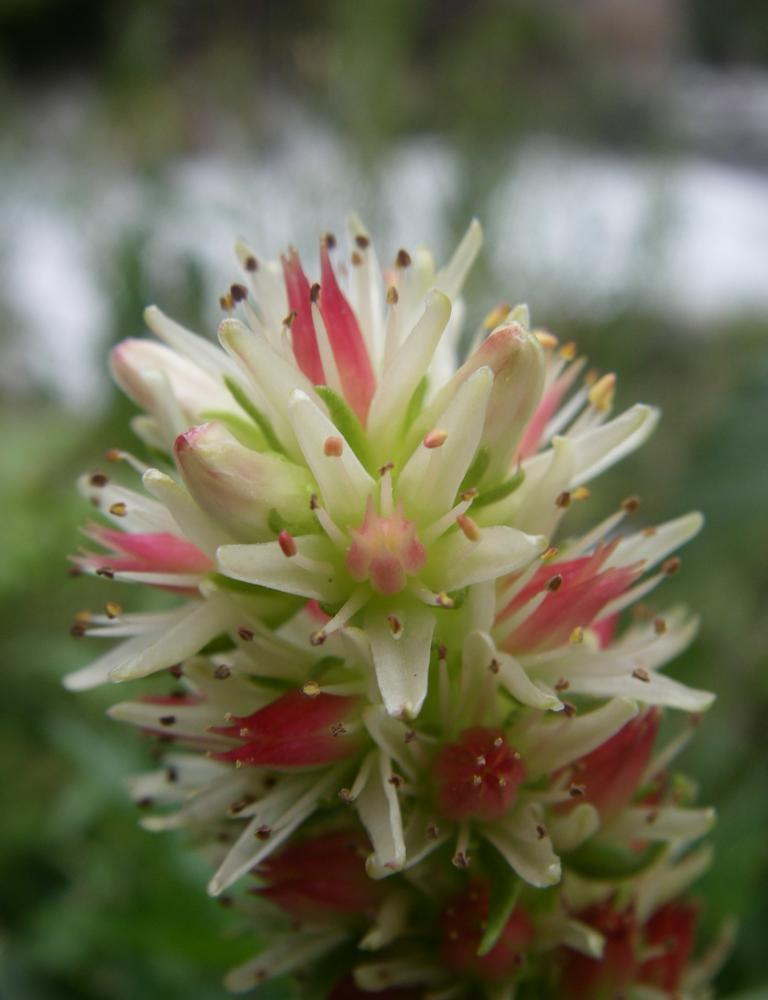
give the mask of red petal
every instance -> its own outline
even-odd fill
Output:
[[[283,271],[289,307],[295,314],[291,328],[293,351],[297,363],[302,372],[316,385],[325,384],[325,376],[317,342],[310,304],[310,285],[302,268],[298,253],[293,249],[287,258],[282,258]]]

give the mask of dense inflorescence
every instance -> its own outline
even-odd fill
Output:
[[[654,408],[639,404],[612,418],[616,378],[587,371],[574,346],[531,327],[526,308],[499,306],[478,326],[463,364],[456,364],[462,285],[481,243],[480,227],[473,223],[449,263],[438,271],[428,251],[400,252],[382,272],[365,227],[353,217],[346,258],[330,234],[320,241],[320,283],[311,284],[294,249],[274,263],[237,244],[245,277],[221,297],[220,347],[189,332],[152,307],[145,319],[158,340],[128,340],[112,352],[112,374],[143,412],[133,423],[153,465],[123,452],[110,455],[142,478],[135,490],[100,471],[84,477],[80,486],[104,519],[84,529],[95,548],[74,557],[78,570],[167,591],[167,610],[130,613],[109,601],[103,614],[80,613],[73,632],[120,641],[66,681],[73,690],[156,675],[151,688],[109,711],[162,743],[163,768],[129,779],[147,830],[187,829],[213,865],[209,894],[229,898],[267,934],[264,950],[227,976],[228,988],[243,993],[269,977],[301,971],[305,996],[401,998],[503,997],[652,998],[706,995],[711,961],[693,959],[696,910],[685,891],[708,864],[709,852],[695,843],[713,823],[712,810],[695,806],[693,787],[670,768],[712,695],[675,682],[660,669],[691,641],[697,622],[681,606],[654,613],[643,600],[681,565],[675,553],[702,525],[696,513],[653,527],[632,527],[639,501],[632,497],[586,532],[568,532],[568,511],[589,501],[588,482],[644,442],[658,421]]]

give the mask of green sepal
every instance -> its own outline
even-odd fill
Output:
[[[459,487],[458,493],[460,494],[480,481],[485,473],[490,463],[490,454],[487,449],[481,447],[476,452]],[[478,499],[474,501],[477,503]]]
[[[334,390],[326,386],[316,386],[315,390],[327,407],[332,421],[344,437],[352,450],[363,465],[370,470],[365,433],[357,417],[344,399]]]
[[[495,503],[504,499],[520,487],[524,481],[525,477],[525,473],[522,469],[518,469],[511,477],[500,484],[480,494],[473,502],[473,508],[478,508]]]
[[[218,410],[210,410],[202,413],[201,417],[207,421],[215,421],[224,425],[239,442],[246,447],[256,451],[266,451],[268,446],[265,436],[257,425],[236,414]]]
[[[569,870],[584,878],[598,880],[619,880],[631,878],[643,872],[657,860],[665,845],[661,843],[651,845],[639,852],[635,852],[592,841],[563,856],[563,862]]]
[[[488,954],[497,943],[517,903],[522,885],[522,881],[496,849],[486,842],[483,858],[490,878],[490,895],[488,913],[484,932],[477,950],[478,958]]]
[[[225,376],[224,381],[228,389],[235,400],[254,422],[263,436],[269,448],[285,455],[285,450],[280,442],[268,417],[256,407],[236,381],[229,376]]]

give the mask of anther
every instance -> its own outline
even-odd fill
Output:
[[[583,797],[586,793],[586,785],[574,783],[570,785],[568,790],[571,797],[576,798]]]
[[[503,737],[498,736],[493,741],[493,745],[495,749],[500,749],[504,745],[504,741]]]
[[[570,644],[579,644],[583,643],[584,639],[584,629],[580,626],[576,626],[570,634],[569,639]]]
[[[370,239],[366,236],[362,234],[358,234],[355,238],[355,243],[358,248],[364,251],[370,244]]]
[[[649,672],[643,667],[640,666],[635,668],[632,672],[632,676],[636,679],[641,681],[645,683],[649,683],[651,679]]]
[[[540,557],[540,561],[547,562],[554,560],[558,554],[558,548],[551,546],[544,551]]]
[[[245,300],[248,296],[248,290],[243,284],[235,283],[230,286],[230,295],[234,303],[237,303]]]
[[[666,560],[662,565],[662,570],[667,576],[671,576],[677,573],[681,566],[681,559],[677,555]]]
[[[91,485],[95,487],[101,487],[105,486],[108,482],[108,477],[104,474],[100,472],[97,472],[91,475],[90,480]]]
[[[555,691],[560,692],[567,691],[570,687],[570,682],[566,678],[562,677],[557,680],[554,686]]]
[[[479,492],[477,488],[471,487],[461,492],[459,499],[464,502],[473,500],[477,497]]]
[[[317,697],[321,691],[320,685],[314,680],[307,681],[302,687],[301,690],[306,697],[313,698]]]
[[[399,789],[402,785],[402,779],[398,774],[392,773],[387,780],[389,784],[393,786],[395,789]]]
[[[546,585],[546,589],[550,592],[556,592],[560,587],[562,585],[563,579],[562,575],[556,574],[547,581]]]
[[[541,824],[537,824],[536,831],[538,839],[544,839],[547,833],[546,828]]]
[[[387,621],[392,635],[396,637],[400,635],[402,631],[402,622],[394,615],[387,616]]]
[[[589,391],[588,396],[589,403],[597,410],[603,412],[607,411],[612,407],[615,391],[616,377],[614,373],[610,373],[605,375],[594,384]]]
[[[429,449],[439,448],[444,444],[448,436],[448,431],[437,428],[427,433],[423,441],[424,446]]]
[[[662,618],[656,617],[653,622],[654,631],[658,635],[664,635],[667,631],[667,625],[666,621]]]
[[[109,508],[109,513],[115,516],[120,517],[125,516],[127,511],[127,507],[125,503],[121,501],[112,504]]]
[[[309,502],[309,506],[310,510],[314,511],[319,509],[320,505],[318,495],[314,493],[310,497]]]
[[[109,619],[114,619],[122,615],[123,611],[122,606],[115,602],[107,602],[105,609],[106,614]]]
[[[251,255],[246,258],[245,263],[245,268],[248,272],[253,273],[258,270],[258,260],[253,256]]]
[[[310,645],[314,647],[323,645],[326,640],[327,635],[322,628],[312,633],[309,637]]]
[[[297,546],[294,538],[288,531],[284,530],[278,534],[277,540],[281,550],[285,556],[289,558],[295,556],[297,553]]]
[[[501,668],[499,661],[495,657],[490,661],[488,669],[491,673],[495,675],[499,673]]]
[[[348,787],[344,787],[339,790],[338,795],[339,799],[344,803],[347,804],[351,803],[352,799],[351,791]]]
[[[482,776],[479,774],[473,774],[471,780],[472,785],[476,788],[482,786]]]
[[[328,231],[323,237],[323,242],[328,249],[331,250],[335,248],[337,244],[337,240],[334,234]]]
[[[482,755],[478,755],[475,760],[476,767],[485,767],[487,763],[485,756]]]
[[[330,436],[325,439],[323,450],[326,457],[341,457],[343,450],[343,440],[337,436]]]
[[[469,867],[470,861],[470,856],[464,851],[458,851],[453,855],[452,864],[459,869],[465,869]]]
[[[320,295],[321,288],[319,283],[315,283],[311,286],[310,293],[310,302],[314,304],[318,302]]]
[[[621,507],[627,515],[633,515],[639,508],[641,501],[639,496],[633,495],[628,497],[622,502]]]
[[[237,629],[237,633],[240,638],[245,641],[253,641],[255,633],[249,627],[242,626]]]
[[[86,625],[82,622],[76,622],[71,625],[69,632],[71,636],[75,638],[80,638],[86,635]]]
[[[159,723],[164,726],[171,726],[175,724],[176,720],[176,715],[166,715],[159,717]]]
[[[574,717],[577,713],[576,707],[573,703],[569,702],[563,702],[563,712],[565,716],[570,718]]]
[[[122,461],[124,456],[122,451],[116,448],[112,448],[107,451],[104,456],[107,461],[114,462]]]
[[[426,828],[426,835],[427,839],[432,840],[436,839],[439,835],[439,826],[435,823],[429,823]]]
[[[587,499],[590,495],[589,487],[581,485],[575,488],[571,493],[571,499],[575,501],[581,501]]]
[[[455,607],[455,602],[446,592],[441,592],[436,597],[436,604],[445,609],[451,609]]]
[[[255,833],[255,838],[261,841],[265,841],[269,839],[272,833],[272,831],[270,827],[266,825],[262,825],[258,827]]]
[[[491,310],[484,318],[482,322],[483,328],[487,330],[493,330],[502,323],[511,310],[511,306],[507,303],[501,303]]]
[[[654,526],[649,526],[643,529],[643,533],[644,537],[654,537],[657,533],[657,528]]]
[[[399,300],[399,294],[395,286],[389,286],[387,290],[386,297],[386,301],[388,305],[395,305]]]
[[[546,331],[536,331],[534,335],[543,349],[554,349],[558,343],[557,337]]]
[[[110,580],[114,580],[114,572],[111,568],[106,566],[101,566],[96,571],[96,575]]]
[[[231,669],[225,664],[219,664],[214,668],[213,677],[218,680],[228,679],[231,675]]]
[[[397,253],[395,261],[395,265],[399,268],[404,269],[410,266],[412,262],[411,256],[406,250],[401,248]]]
[[[345,727],[342,723],[338,722],[333,724],[330,728],[330,732],[332,736],[336,737],[337,736],[345,735],[347,731]]]
[[[562,346],[559,352],[560,356],[563,360],[570,361],[576,357],[577,351],[577,346],[574,341],[569,341]]]
[[[170,675],[177,679],[181,678],[183,675],[183,668],[181,664],[174,664],[167,669]]]
[[[478,541],[481,536],[480,530],[477,524],[472,518],[465,514],[457,515],[456,521],[459,527],[467,539],[474,542]]]
[[[382,477],[388,472],[394,470],[394,462],[388,461],[379,467],[377,471],[379,476]]]
[[[556,497],[555,504],[558,508],[564,509],[570,506],[571,500],[571,493],[568,491],[563,491]]]
[[[282,319],[282,325],[289,329],[292,327],[295,320],[298,314],[297,314],[296,310],[292,310]]]
[[[416,731],[412,729],[407,729],[404,734],[404,742],[407,744],[411,743],[417,736]]]
[[[354,267],[358,267],[362,265],[363,261],[363,257],[359,252],[353,251],[350,258],[351,262]]]

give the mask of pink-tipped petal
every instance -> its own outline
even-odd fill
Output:
[[[288,256],[281,258],[289,307],[294,314],[291,329],[293,352],[300,369],[315,386],[325,384],[325,375],[322,364],[312,317],[310,299],[311,289],[307,278],[302,268],[298,252],[292,249]]]

